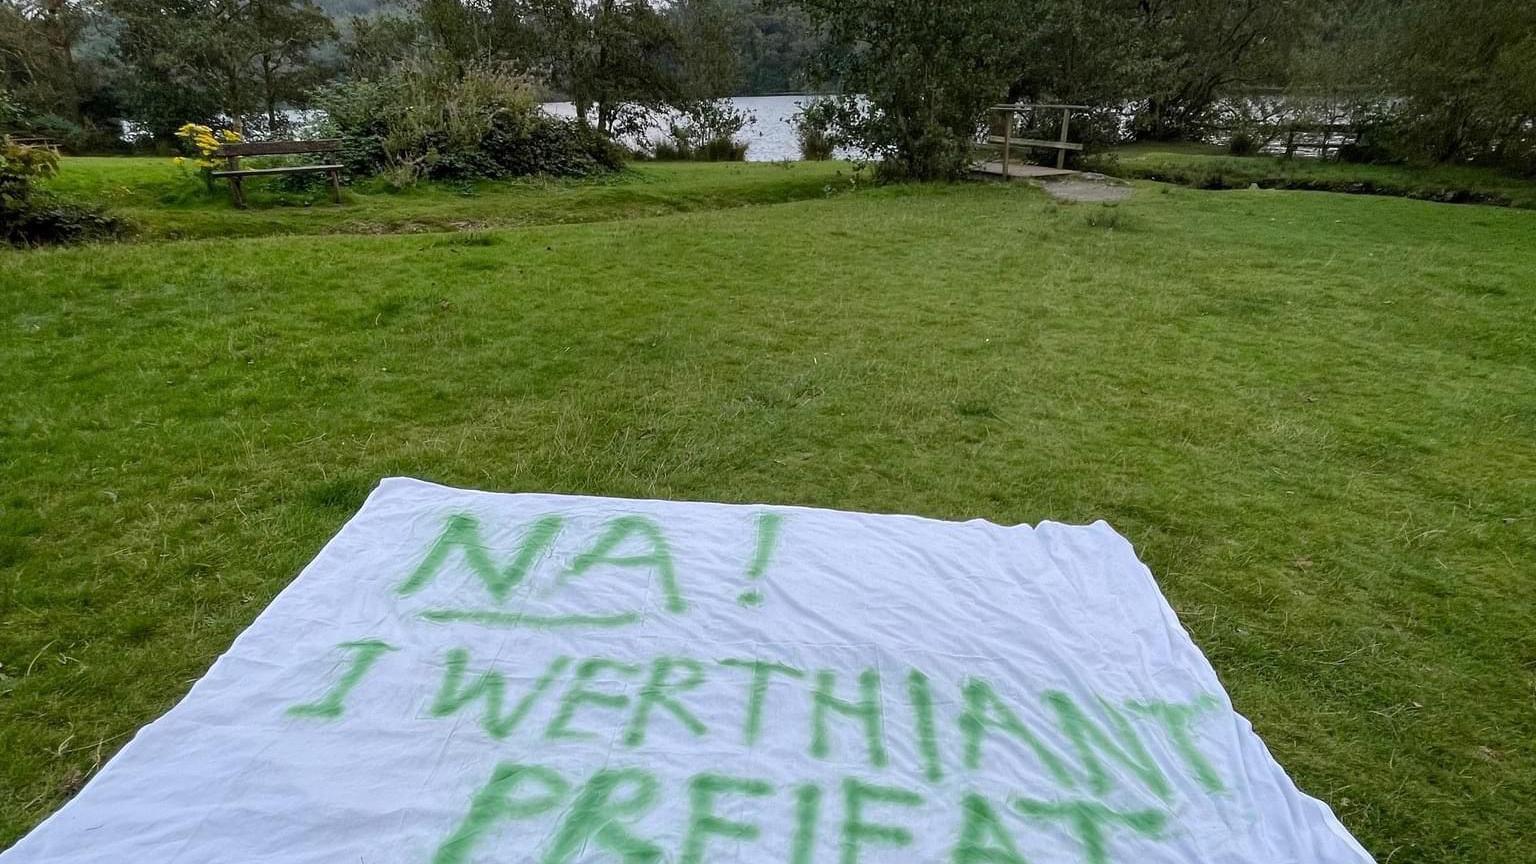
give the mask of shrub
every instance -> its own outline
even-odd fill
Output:
[[[1233,132],[1228,142],[1228,150],[1231,155],[1244,157],[1256,155],[1261,148],[1259,140],[1250,130],[1240,129]]]
[[[696,152],[695,158],[704,161],[745,161],[749,143],[738,141],[730,137],[717,137],[704,142]]]
[[[0,239],[12,245],[35,245],[68,242],[106,237],[116,234],[122,228],[118,221],[95,208],[61,200],[36,188],[36,181],[56,173],[59,159],[51,149],[17,144],[8,137],[0,141]]]
[[[19,125],[24,115],[24,110],[7,89],[0,85],[0,124],[9,128]]]
[[[702,100],[684,106],[678,115],[668,120],[665,138],[652,145],[652,155],[659,160],[739,161],[745,160],[749,144],[735,139],[745,128],[756,123],[756,117],[735,107],[725,100]]]
[[[801,158],[810,161],[824,161],[834,157],[835,148],[825,128],[810,120],[803,114],[796,119],[795,125]]]
[[[1401,158],[1383,141],[1379,131],[1372,129],[1361,129],[1357,134],[1356,139],[1337,148],[1335,157],[1342,162],[1356,164],[1392,164],[1401,162]]]
[[[547,116],[540,109],[529,80],[496,67],[472,67],[461,74],[438,64],[418,62],[403,65],[379,80],[341,83],[317,91],[316,102],[327,114],[331,132],[342,138],[341,160],[353,175],[386,174],[395,183],[412,183],[416,178],[465,179],[529,175],[583,176],[621,168],[622,152],[604,137],[575,122]]]
[[[502,173],[513,176],[543,174],[557,176],[586,176],[619,170],[623,166],[624,151],[605,136],[573,119],[556,118],[539,114],[532,123],[516,123],[510,118],[498,118],[485,139],[484,146]]]

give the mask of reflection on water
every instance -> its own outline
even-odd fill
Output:
[[[756,118],[756,123],[748,126],[736,137],[749,143],[746,159],[752,161],[798,160],[800,156],[798,141],[792,120],[815,96],[791,95],[787,96],[762,96],[734,97],[729,100],[734,107]],[[544,110],[556,116],[575,117],[575,109],[571,102],[553,102],[544,104]]]

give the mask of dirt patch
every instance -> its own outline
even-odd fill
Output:
[[[1129,184],[1100,174],[1083,173],[1057,178],[1044,178],[1034,182],[1055,199],[1074,202],[1101,203],[1118,202],[1130,197],[1134,190]]]

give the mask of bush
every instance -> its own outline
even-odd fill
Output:
[[[701,161],[744,161],[749,143],[737,141],[735,137],[747,127],[756,123],[755,116],[734,107],[726,100],[704,100],[685,105],[680,114],[668,120],[665,138],[652,145],[652,157],[665,161],[692,160]]]
[[[534,123],[526,125],[495,122],[485,142],[486,149],[504,173],[514,176],[541,174],[556,176],[583,176],[619,170],[623,167],[624,151],[605,136],[573,119],[539,116]]]
[[[13,245],[40,245],[110,237],[121,230],[119,221],[95,208],[61,200],[36,188],[36,181],[57,172],[58,158],[51,149],[17,144],[6,137],[0,144],[0,240]]]
[[[802,159],[812,161],[824,161],[834,157],[835,148],[825,128],[811,122],[802,114],[796,121],[796,132]]]
[[[538,106],[532,85],[524,78],[495,67],[474,67],[460,74],[443,66],[419,62],[403,65],[379,80],[351,82],[324,87],[316,93],[316,102],[327,114],[330,133],[342,138],[341,161],[352,175],[387,174],[393,183],[407,185],[417,179],[469,179],[527,175],[582,176],[615,170],[622,166],[622,151],[601,135],[576,122],[547,116]]]
[[[1244,157],[1256,155],[1261,148],[1258,138],[1249,130],[1241,129],[1233,132],[1228,142],[1228,150],[1231,155]]]
[[[744,161],[749,144],[725,137],[708,140],[698,144],[684,141],[664,140],[657,142],[652,146],[651,157],[659,161],[702,161],[711,162],[734,161]]]
[[[799,4],[818,33],[816,72],[821,79],[838,82],[842,96],[817,99],[806,111],[817,115],[835,145],[878,161],[877,176],[882,179],[942,180],[966,177],[973,161],[972,145],[990,106],[1005,98],[1014,84],[1030,80],[1036,69],[1022,62],[1034,52],[1049,57],[1057,52],[1040,41],[1041,16],[1020,12],[1019,4],[990,0],[960,4],[917,0],[841,0]]]
[[[1392,164],[1401,162],[1401,157],[1378,137],[1365,130],[1361,130],[1355,141],[1344,144],[1336,149],[1336,158],[1342,162],[1356,164]]]

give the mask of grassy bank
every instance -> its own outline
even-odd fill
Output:
[[[1136,544],[1242,710],[1302,786],[1330,803],[1382,862],[1521,864],[1536,859],[1536,836],[1519,828],[1536,806],[1536,213],[1332,194],[1209,192],[1139,184],[1135,198],[1115,208],[1052,204],[1024,183],[878,189],[832,199],[588,224],[427,236],[290,237],[124,245],[0,254],[0,846],[48,815],[139,726],[168,708],[345,520],[379,476],[410,475],[470,487],[839,507],[1010,522],[1108,520]],[[661,197],[682,195],[663,180],[527,191],[527,214],[633,183]],[[645,166],[676,171],[697,189],[735,182],[742,166]],[[796,179],[824,168],[750,168]]]
[[[236,211],[221,180],[210,193],[202,179],[163,158],[80,157],[64,159],[59,174],[47,185],[59,194],[100,203],[130,221],[139,240],[338,233],[362,234],[455,231],[543,224],[600,221],[813,198],[849,185],[850,169],[845,163],[737,164],[640,163],[619,174],[579,180],[525,180],[424,183],[396,192],[376,178],[345,187],[342,206],[331,205],[320,176],[310,176],[305,187],[294,189],[277,180],[261,180],[248,183],[250,209]]]
[[[1421,166],[1354,164],[1303,158],[1288,159],[1272,156],[1233,157],[1221,147],[1185,144],[1140,144],[1117,149],[1108,170],[1128,178],[1160,181],[1207,189],[1243,189],[1255,183],[1262,188],[1382,195],[1452,203],[1480,203],[1536,210],[1536,180],[1515,177],[1486,168],[1452,165]]]

